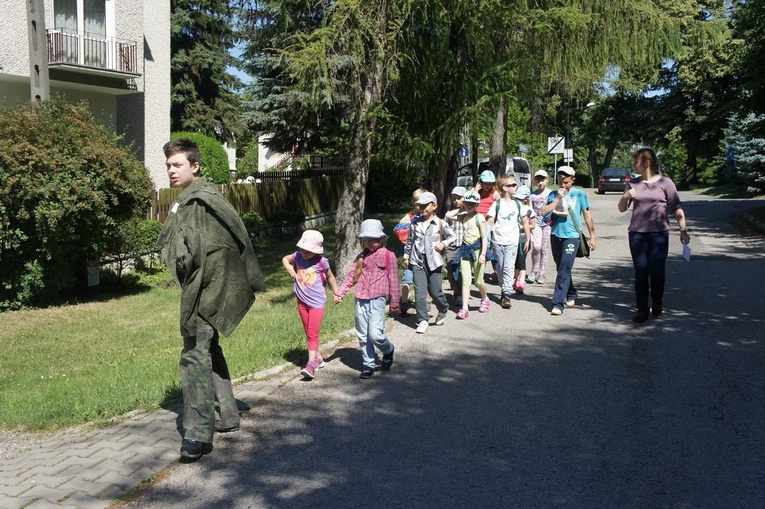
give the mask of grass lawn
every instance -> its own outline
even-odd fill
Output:
[[[118,292],[108,293],[106,289],[89,301],[73,305],[0,313],[0,344],[3,348],[0,364],[0,428],[30,431],[51,431],[85,423],[108,425],[125,413],[137,409],[155,409],[181,399],[177,363],[182,346],[179,329],[179,293],[174,284],[134,285]],[[254,306],[231,337],[221,340],[233,378],[237,378],[286,362],[303,363],[306,354],[304,334],[295,303],[292,282],[281,265],[281,257],[294,251],[299,234],[293,239],[267,241],[255,249],[267,283],[267,291],[258,295]],[[353,298],[346,298],[340,306],[328,305],[323,322],[321,339],[323,343],[353,327]],[[323,226],[326,254],[334,268],[334,228],[333,224]],[[393,240],[390,247],[395,250],[398,244],[392,234],[392,227],[403,212],[374,216],[383,220],[387,232]],[[168,282],[170,277],[164,272],[158,279]],[[344,275],[336,274],[339,284]]]

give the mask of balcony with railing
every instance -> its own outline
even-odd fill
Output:
[[[48,61],[51,68],[59,67],[76,68],[91,74],[102,74],[130,79],[141,75],[138,70],[138,47],[136,42],[118,39],[111,37],[96,36],[85,33],[57,29],[47,30],[48,52]]]

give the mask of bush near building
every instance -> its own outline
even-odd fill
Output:
[[[198,145],[200,152],[200,173],[210,181],[216,184],[224,184],[229,182],[230,178],[228,156],[220,142],[213,138],[200,133],[184,132],[176,132],[171,134],[171,139],[186,138]]]
[[[121,224],[144,215],[153,193],[153,186],[148,171],[119,137],[95,121],[86,104],[72,105],[56,100],[0,110],[0,282],[0,310],[47,303],[74,295],[85,287],[88,262],[99,260],[108,250]]]

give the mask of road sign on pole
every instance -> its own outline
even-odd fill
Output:
[[[563,154],[565,149],[564,137],[553,136],[555,137],[548,137],[548,154]]]

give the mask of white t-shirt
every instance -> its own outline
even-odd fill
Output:
[[[487,213],[488,217],[493,217],[495,220],[492,232],[492,240],[495,244],[502,245],[518,245],[520,231],[519,224],[519,209],[524,214],[524,208],[529,208],[513,199],[507,201],[501,198],[491,206]],[[499,209],[497,212],[497,204],[499,204]]]

